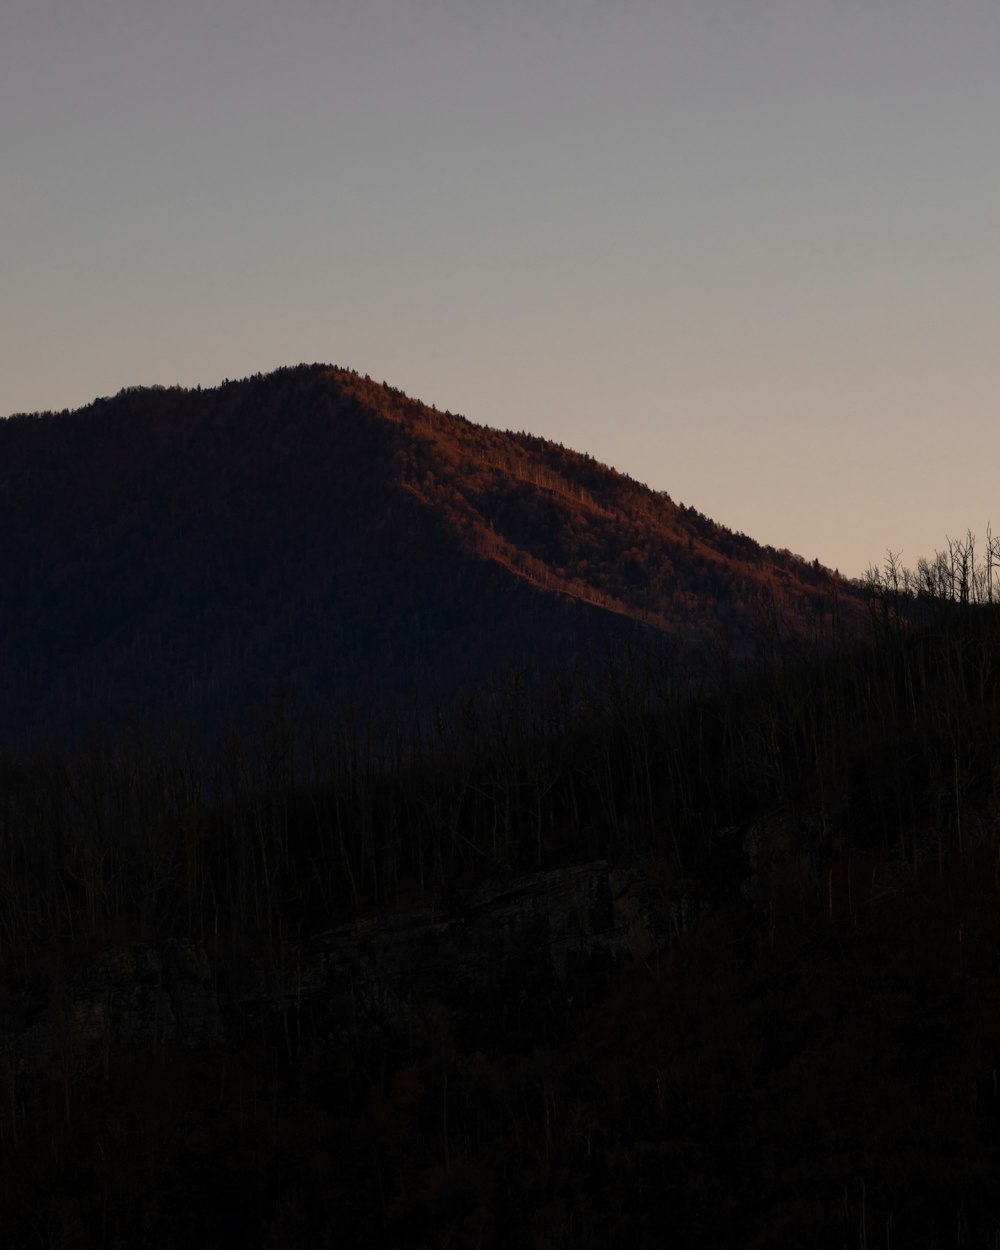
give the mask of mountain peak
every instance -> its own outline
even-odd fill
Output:
[[[342,368],[314,363],[207,389],[130,388],[72,414],[0,422],[0,648],[6,658],[0,735],[59,732],[63,727],[178,712],[215,724],[279,686],[297,688],[306,700],[442,696],[480,683],[525,657],[545,669],[637,631],[699,648],[749,655],[767,629],[829,630],[835,581],[825,569],[758,545],[591,458],[529,434],[495,430],[412,400],[395,388]]]

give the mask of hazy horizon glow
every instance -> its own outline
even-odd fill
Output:
[[[160,5],[147,0],[9,0],[0,23],[1,413],[73,408],[132,384],[205,385],[306,360],[344,364],[484,424],[532,431],[587,452],[752,537],[856,575],[890,548],[911,564],[959,533],[995,522],[1000,306],[1000,168],[993,157],[992,121],[1000,114],[1000,5],[974,0],[943,6],[924,0],[679,0],[489,5],[483,0],[238,0]]]

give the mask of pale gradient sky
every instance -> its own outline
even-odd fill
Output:
[[[966,528],[998,527],[1000,355],[1000,4],[995,0],[489,0],[3,0],[0,28],[0,413],[75,407],[131,384],[206,384],[307,360],[347,365],[478,422],[539,433],[585,451],[733,527],[856,576],[890,547],[911,564]]]

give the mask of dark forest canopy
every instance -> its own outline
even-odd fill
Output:
[[[347,1239],[352,1245],[654,1247],[673,1240],[724,1247],[840,1246],[891,1232],[891,1245],[989,1245],[995,1231],[997,1073],[1000,807],[1000,621],[996,604],[946,599],[926,626],[884,613],[877,597],[868,638],[822,654],[790,647],[721,690],[692,689],[688,671],[637,653],[572,688],[528,689],[518,674],[404,737],[392,716],[312,715],[281,701],[233,728],[206,758],[183,735],[92,737],[64,751],[0,752],[0,1021],[6,1098],[0,1102],[0,1234],[8,1245],[193,1244],[302,1247]],[[605,882],[606,906],[630,882],[629,914],[646,938],[619,956],[584,960],[587,911],[579,911],[580,950],[557,977],[545,961],[552,936],[544,916],[512,904],[581,864]],[[458,935],[444,967],[415,964],[405,976],[376,957],[380,932]],[[483,924],[484,898],[502,900],[492,944],[470,949],[460,935]],[[382,976],[374,1001],[357,988],[363,959]],[[470,1001],[468,961],[485,971]]]

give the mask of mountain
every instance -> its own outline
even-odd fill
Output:
[[[995,1245],[1000,821],[1000,613],[995,594],[996,539],[977,561],[972,534],[911,574],[893,559],[870,580],[871,624],[863,644],[824,649],[867,606],[822,569],[757,546],[584,457],[532,438],[481,429],[349,373],[313,366],[202,392],[134,391],[76,413],[0,422],[0,710],[9,732],[0,750],[0,1245],[429,1246],[863,1246],[869,1229],[899,1246]],[[392,718],[289,717],[279,703],[198,752],[180,735],[85,736],[41,751],[12,739],[179,712],[219,725],[286,681],[308,699],[442,696],[528,661],[538,673],[663,643],[694,663],[772,657],[741,680],[660,696],[653,667],[611,667],[606,683],[559,684],[545,701],[508,678],[499,697],[458,701],[405,736]]]
[[[489,429],[409,399],[399,391],[345,369],[312,364],[207,389],[130,388],[75,412],[12,417],[0,423],[0,741],[180,715],[214,727],[279,690],[293,690],[308,701],[448,698],[528,661],[543,672],[623,644],[665,639],[705,656],[745,659],[775,635],[829,636],[838,611],[847,621],[856,610],[856,595],[829,571],[735,533],[588,457],[537,437]]]

